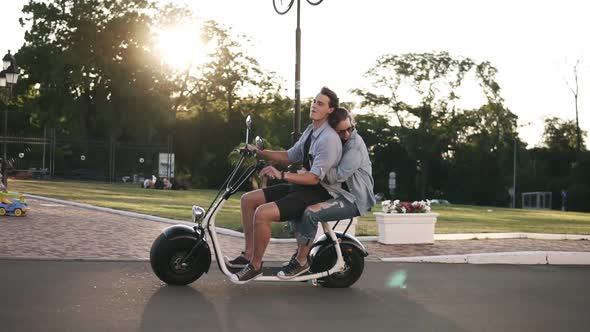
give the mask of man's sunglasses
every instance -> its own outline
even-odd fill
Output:
[[[338,134],[342,134],[347,133],[345,132],[352,133],[354,131],[355,127],[356,126],[351,126],[351,127],[341,130],[337,131]]]

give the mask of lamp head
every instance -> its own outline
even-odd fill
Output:
[[[3,71],[0,71],[0,87],[5,87],[7,83],[6,80],[5,70],[1,70]]]
[[[6,79],[6,83],[11,84],[16,84],[18,80],[19,74],[19,68],[15,65],[17,64],[13,64],[5,70]]]
[[[8,50],[8,53],[4,56],[2,60],[3,62],[3,69],[5,70],[12,65],[15,65],[16,67],[16,60],[14,56],[10,53],[10,50]]]

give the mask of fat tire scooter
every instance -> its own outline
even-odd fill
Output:
[[[217,214],[230,197],[256,172],[261,170],[266,164],[261,160],[239,173],[246,159],[256,156],[245,147],[240,150],[240,158],[232,172],[231,172],[207,210],[195,205],[192,208],[192,220],[196,226],[176,225],[166,227],[153,243],[150,252],[150,261],[153,271],[160,280],[171,285],[187,285],[199,279],[203,273],[208,272],[211,264],[211,250],[207,241],[208,235],[220,270],[228,277],[238,270],[226,267],[216,230],[215,219]],[[321,222],[324,234],[315,241],[309,254],[310,272],[288,280],[280,279],[276,276],[281,267],[263,267],[263,275],[250,282],[271,281],[294,282],[306,281],[330,288],[343,288],[352,286],[362,275],[364,268],[364,259],[368,254],[365,248],[358,239],[346,233],[348,226],[343,233],[335,231],[327,222]],[[248,142],[252,121],[249,115],[246,120],[246,143]],[[263,140],[256,136],[255,143],[259,149],[263,149]],[[353,222],[351,218],[348,227]]]

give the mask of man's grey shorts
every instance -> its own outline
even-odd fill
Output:
[[[312,211],[309,207],[305,209],[301,219],[296,219],[289,221],[289,225],[294,233],[299,245],[309,245],[314,242],[318,227],[318,222],[343,220],[346,223],[346,219],[350,219],[359,216],[360,214],[355,203],[350,202],[341,196],[321,203],[321,208],[316,211]]]

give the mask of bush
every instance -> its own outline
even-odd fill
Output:
[[[575,184],[568,188],[567,192],[566,205],[566,210],[571,211],[590,212],[590,205],[587,203],[590,202],[590,187],[585,184]]]

